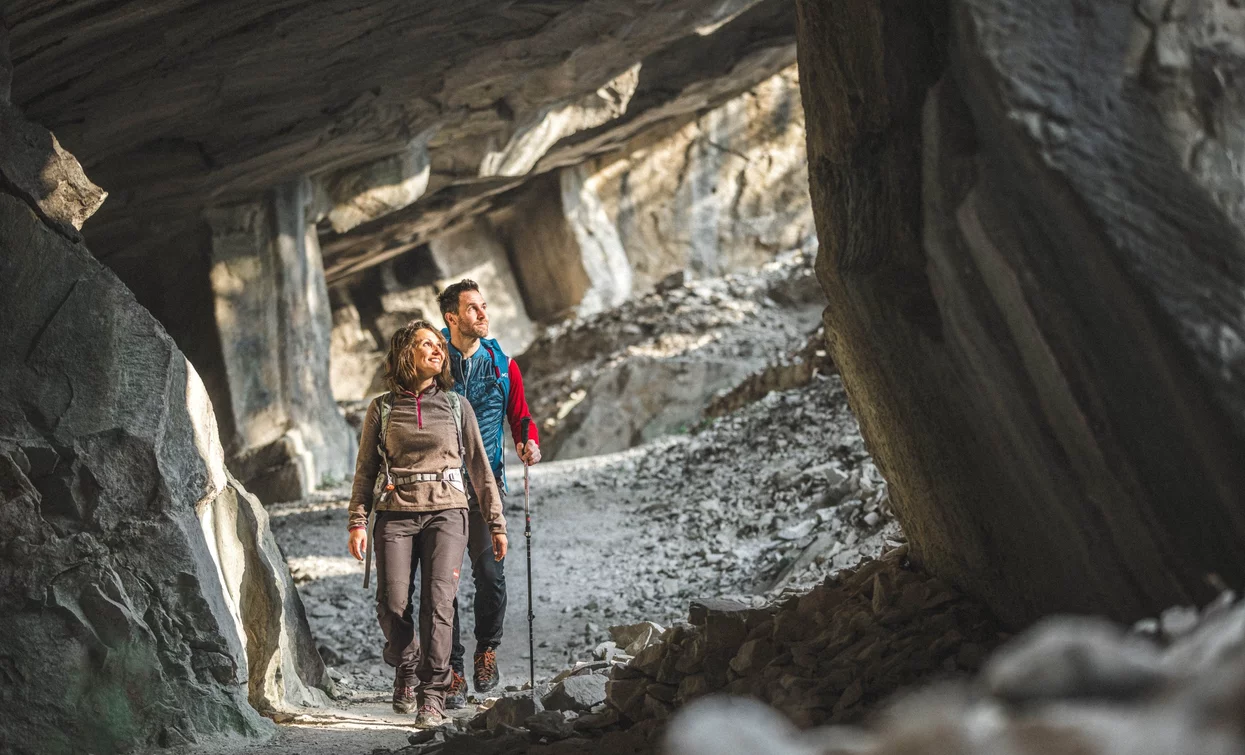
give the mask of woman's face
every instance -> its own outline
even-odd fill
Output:
[[[433,331],[426,329],[421,329],[416,334],[413,346],[414,351],[413,364],[417,376],[421,381],[435,376],[440,373],[445,363],[446,355],[438,337]]]

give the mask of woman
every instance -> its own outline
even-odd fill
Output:
[[[490,531],[496,560],[503,558],[507,549],[506,526],[498,493],[472,407],[453,392],[445,338],[432,324],[421,320],[409,323],[393,335],[386,361],[386,383],[391,391],[371,402],[363,425],[349,511],[349,551],[361,561],[369,545],[367,528],[368,512],[375,509],[374,544],[378,572],[377,614],[386,642],[383,653],[385,661],[396,668],[393,699],[394,711],[405,714],[418,707],[416,726],[432,727],[445,722],[444,701],[451,682],[450,658],[455,598],[468,534],[468,500],[464,484],[472,484]],[[410,598],[415,572],[421,575],[418,636],[413,622]]]

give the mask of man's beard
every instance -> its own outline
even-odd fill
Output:
[[[487,320],[477,321],[474,326],[462,321],[459,327],[460,334],[467,338],[484,338],[488,336],[489,330],[489,325]]]

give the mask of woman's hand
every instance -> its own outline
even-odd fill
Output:
[[[367,528],[359,527],[351,530],[350,529],[348,546],[350,554],[354,556],[358,561],[363,561],[366,550],[368,546]]]
[[[501,561],[507,553],[508,547],[508,540],[506,534],[492,534],[492,541],[493,549],[495,556],[495,561]]]

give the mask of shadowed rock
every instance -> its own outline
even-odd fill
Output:
[[[1245,584],[1245,331],[1241,318],[1245,273],[1245,185],[1240,179],[1245,98],[1222,74],[1245,66],[1239,43],[1245,18],[1231,3],[1206,0],[1175,4],[1167,15],[1135,12],[1131,2],[1073,4],[1011,0],[828,3],[798,2],[800,73],[807,125],[812,196],[821,247],[817,272],[830,301],[824,318],[833,357],[918,561],[990,605],[1006,622],[1023,623],[1055,610],[1134,619],[1176,603],[1204,603],[1223,585]]]
[[[163,329],[109,270],[32,208],[32,197],[8,193],[16,182],[6,173],[0,189],[0,511],[0,750],[17,752],[116,752],[146,745],[170,746],[225,735],[263,738],[271,728],[258,712],[327,702],[323,689],[330,685],[314,646],[285,562],[269,531],[265,511],[226,471],[211,405],[200,379]],[[87,217],[95,200],[90,193],[64,217]],[[48,150],[49,164],[73,158]],[[40,142],[53,145],[52,136],[44,131]]]

